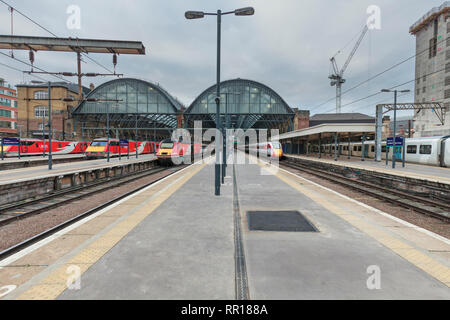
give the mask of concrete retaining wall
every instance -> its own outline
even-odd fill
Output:
[[[391,188],[401,191],[408,192],[415,195],[441,199],[450,201],[450,184],[436,182],[427,180],[395,175],[368,170],[349,167],[340,165],[336,165],[327,163],[286,156],[291,161],[296,162],[314,168],[325,170],[348,177]]]
[[[156,159],[127,164],[117,164],[110,167],[97,169],[86,169],[65,174],[61,174],[48,177],[7,184],[0,185],[0,205],[11,203],[42,195],[69,188],[102,180],[107,180],[111,178],[145,170],[156,166]]]

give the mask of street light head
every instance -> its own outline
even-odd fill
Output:
[[[253,15],[255,11],[253,7],[244,7],[246,8],[236,9],[235,11],[235,15],[238,16],[246,16]]]
[[[203,18],[204,16],[204,12],[198,11],[188,11],[184,13],[186,14],[185,15],[186,19],[196,19]]]
[[[381,92],[391,92],[391,90],[387,89],[382,89]]]
[[[403,90],[399,92],[403,93],[407,93],[412,91],[409,90]]]

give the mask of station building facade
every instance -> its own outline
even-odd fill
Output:
[[[3,78],[0,78],[0,137],[17,136],[17,91],[9,85],[6,82]]]
[[[444,108],[444,123],[442,123],[436,114],[436,110],[432,109],[427,109],[415,110],[414,119],[414,137],[450,135],[450,1],[446,1],[443,5],[432,9],[414,24],[410,29],[410,33],[416,37],[415,86],[415,103],[426,103],[441,102]]]
[[[48,127],[44,126],[48,123],[49,110],[48,105],[48,85],[44,84],[17,84],[18,116],[18,125],[21,126],[22,133],[22,137],[42,139],[43,137],[48,138]],[[72,111],[78,103],[77,101],[65,102],[60,99],[67,98],[78,99],[78,87],[76,84],[61,82],[52,82],[50,86],[52,117],[52,138],[60,140],[71,140],[75,138],[73,127]],[[90,89],[83,87],[83,95],[89,94]]]

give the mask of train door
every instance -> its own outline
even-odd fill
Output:
[[[369,145],[365,144],[364,147],[364,157],[367,158],[369,157]]]

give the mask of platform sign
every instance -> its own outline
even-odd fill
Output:
[[[395,146],[402,146],[400,147],[404,146],[404,137],[396,137],[395,142]]]
[[[393,145],[393,137],[388,137],[387,140],[387,145],[386,143],[387,147],[392,147]]]
[[[129,141],[127,140],[120,140],[119,145],[120,143],[120,147],[128,147],[129,143]]]
[[[3,138],[2,141],[2,145],[8,146],[12,146],[19,145],[20,143],[20,139],[18,138]]]
[[[1,141],[1,160],[4,160],[4,147],[2,146],[19,146],[18,149],[18,156],[20,160],[20,138],[2,138]]]
[[[404,145],[404,137],[395,137],[395,146],[400,146],[400,147]],[[387,147],[393,147],[394,143],[394,138],[392,137],[388,137],[387,140]]]

